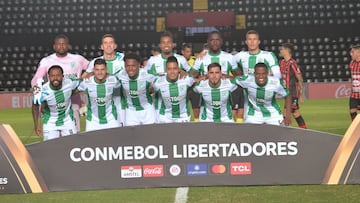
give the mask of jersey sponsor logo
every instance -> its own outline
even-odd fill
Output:
[[[226,166],[223,164],[215,164],[211,166],[211,172],[214,174],[224,174],[226,171]]]
[[[170,102],[174,105],[180,104],[179,103],[179,102],[185,99],[186,95],[180,95],[182,96],[167,97],[163,97],[163,100],[166,102]]]
[[[130,90],[128,91],[131,98],[137,98],[138,96],[146,93],[146,89],[142,89],[144,90],[137,90],[139,91],[134,90]]]
[[[137,166],[121,166],[121,178],[138,178],[142,177],[142,169],[140,165],[135,165]]]
[[[162,165],[144,165],[143,168],[143,177],[160,177],[164,176],[164,166]]]
[[[7,185],[8,183],[8,178],[4,177],[0,177],[0,185]]]
[[[222,105],[226,105],[227,104],[227,100],[223,100],[225,101],[206,101],[206,104],[213,107],[214,109],[218,109],[221,108]]]
[[[169,169],[169,173],[173,176],[179,176],[181,173],[181,167],[179,165],[173,164],[175,165],[171,165]]]
[[[111,100],[112,96],[113,95],[108,95],[110,96],[103,97],[99,97],[91,98],[91,102],[93,103],[97,103],[98,106],[105,106],[107,102]]]
[[[360,81],[356,79],[353,79],[352,84],[352,91],[355,92],[360,92],[360,86],[359,88],[360,84]]]
[[[265,104],[266,100],[261,98],[256,98],[256,103],[259,104]]]
[[[252,166],[251,162],[239,162],[237,163],[231,163],[230,166],[230,174],[233,175],[248,175],[252,174]]]
[[[207,164],[188,164],[187,167],[187,176],[206,176],[208,173],[208,168]]]
[[[55,106],[57,110],[62,110],[66,108],[66,102],[59,102],[61,103],[56,103],[56,105]]]

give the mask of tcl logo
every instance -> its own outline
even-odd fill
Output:
[[[162,165],[144,165],[143,168],[143,177],[160,177],[164,176],[164,166]]]
[[[6,185],[8,183],[8,179],[3,177],[0,177],[0,185]]]
[[[250,162],[240,162],[238,163],[231,163],[230,167],[231,169],[230,173],[232,174],[230,175],[248,175],[252,173],[252,166]]]

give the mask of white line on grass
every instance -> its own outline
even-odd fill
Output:
[[[176,192],[175,201],[174,203],[185,203],[187,202],[189,187],[181,187],[177,188]]]

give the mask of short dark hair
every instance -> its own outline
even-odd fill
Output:
[[[59,65],[52,65],[48,70],[48,76],[50,74],[51,70],[55,69],[59,69],[61,72],[63,76],[63,68]]]
[[[101,44],[104,38],[108,38],[108,37],[113,39],[116,44],[116,40],[114,36],[114,35],[107,33],[109,34],[104,34],[102,37]]]
[[[251,34],[256,34],[260,40],[260,36],[259,33],[255,30],[250,30],[246,33],[246,37]]]
[[[291,43],[283,43],[281,46],[285,48],[289,49],[291,54],[294,52],[294,45]]]
[[[214,63],[210,63],[207,68],[208,72],[211,68],[218,67],[219,67],[221,71],[221,65],[219,63],[215,62]]]
[[[97,65],[105,65],[106,67],[106,63],[105,59],[99,58],[94,61],[94,66]]]
[[[209,40],[211,36],[215,34],[219,35],[220,39],[222,39],[222,36],[220,32],[218,31],[213,31],[209,33],[208,32],[208,36],[207,40]]]
[[[160,39],[164,37],[168,37],[171,38],[172,42],[174,40],[173,35],[170,31],[166,31],[161,34]]]
[[[169,56],[167,59],[166,64],[171,62],[175,62],[178,63],[178,61],[176,57],[174,56]]]
[[[57,40],[62,39],[63,39],[69,43],[69,38],[64,34],[58,34],[60,35],[56,35],[54,39],[54,44]]]
[[[184,49],[188,48],[192,49],[192,44],[190,43],[183,43],[182,46],[182,50],[186,50]]]
[[[356,50],[360,49],[360,44],[354,44],[356,45],[352,45],[351,48],[352,49],[358,49]]]
[[[257,63],[254,68],[255,71],[257,68],[265,68],[267,71],[268,73],[268,69],[266,64],[261,62],[259,63]]]
[[[130,52],[130,53],[125,54],[124,59],[124,61],[131,59],[133,59],[137,61],[138,63],[142,63],[141,62],[140,56],[134,53]]]

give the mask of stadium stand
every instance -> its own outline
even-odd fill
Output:
[[[195,0],[150,0],[146,1],[138,0],[49,0],[45,2],[40,0],[14,0],[10,1],[0,0],[0,63],[0,91],[29,91],[31,79],[41,58],[52,53],[52,40],[56,34],[63,33],[69,35],[72,46],[71,52],[79,53],[90,59],[101,54],[99,46],[101,36],[106,33],[113,33],[118,41],[118,51],[135,52],[143,56],[149,56],[152,47],[157,46],[160,34],[157,30],[157,19],[165,17],[167,13],[178,12],[193,12],[193,5]],[[282,42],[293,42],[296,46],[295,57],[302,68],[305,82],[325,82],[348,81],[350,75],[347,65],[350,61],[349,50],[350,45],[360,43],[358,28],[360,24],[360,2],[356,0],[230,0],[223,1],[211,0],[203,0],[208,4],[207,11],[231,11],[238,15],[246,15],[246,29],[224,28],[218,27],[224,34],[224,50],[231,52],[245,50],[244,37],[247,30],[252,29],[258,30],[261,35],[261,48],[278,53],[278,48]],[[199,38],[186,37],[185,27],[170,30],[175,33],[176,51],[180,52],[180,45],[185,39],[189,42],[205,43],[206,37],[206,32]]]

